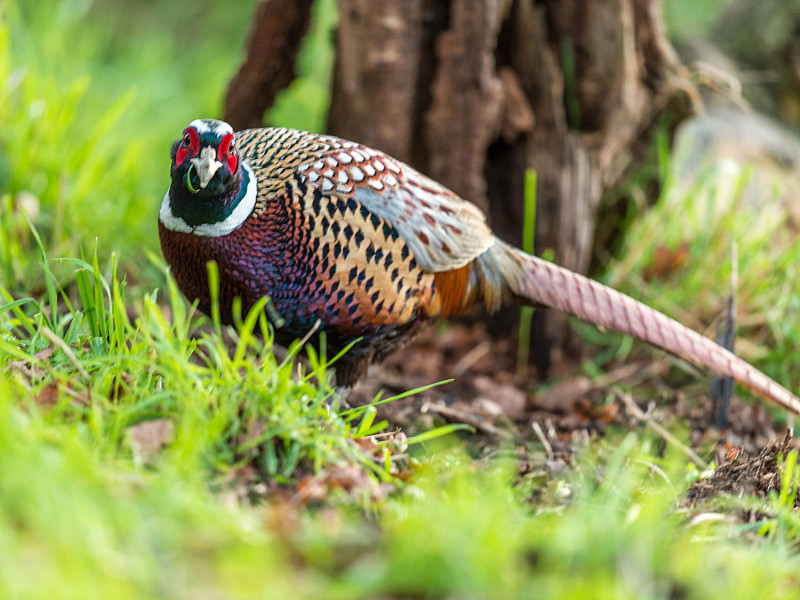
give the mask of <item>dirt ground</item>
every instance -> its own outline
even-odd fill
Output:
[[[547,382],[537,381],[533,368],[523,380],[516,375],[516,340],[492,340],[480,319],[470,323],[452,323],[442,330],[430,328],[422,332],[411,344],[371,371],[351,392],[350,400],[354,405],[368,402],[382,389],[385,397],[452,377],[452,382],[379,407],[379,416],[410,434],[443,422],[467,423],[477,431],[469,440],[475,453],[491,453],[503,445],[519,447],[520,472],[531,469],[553,472],[571,465],[576,452],[613,427],[640,430],[647,428],[688,455],[703,470],[712,462],[719,466],[712,476],[699,480],[686,496],[687,505],[719,495],[752,494],[763,497],[780,486],[777,456],[799,446],[796,439],[786,437],[787,425],[773,420],[771,413],[759,400],[738,397],[735,388],[728,411],[728,425],[720,431],[713,426],[715,412],[710,390],[713,375],[704,373],[688,376],[677,358],[649,350],[643,344],[633,354],[642,357],[607,367],[602,376],[593,379],[581,373],[579,360],[554,366],[559,375]],[[689,428],[688,444],[674,438],[670,432]],[[742,520],[752,520],[753,514],[740,514]]]

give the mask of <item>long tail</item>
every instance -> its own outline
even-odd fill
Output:
[[[496,303],[496,294],[490,291],[505,287],[521,300],[536,304],[543,304],[575,316],[582,320],[627,334],[669,351],[686,360],[732,378],[755,393],[795,414],[800,415],[800,399],[782,386],[748,363],[706,337],[636,300],[602,284],[517,249],[499,240],[475,261],[484,281],[484,297],[490,303]]]

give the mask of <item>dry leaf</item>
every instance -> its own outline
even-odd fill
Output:
[[[484,399],[488,400],[501,409],[502,413],[513,419],[520,419],[524,417],[526,413],[527,403],[527,396],[525,392],[512,384],[498,384],[496,380],[483,376],[476,376],[474,380],[474,385]],[[486,407],[491,411],[491,406]]]
[[[54,381],[44,386],[38,393],[35,398],[36,405],[46,410],[50,410],[57,404],[59,399],[58,386]]]
[[[307,475],[300,480],[296,486],[296,495],[293,501],[305,503],[311,501],[322,501],[327,495],[327,488],[324,481],[324,476],[320,475],[315,476]]]
[[[689,246],[688,242],[683,242],[676,248],[670,249],[663,245],[657,245],[654,251],[653,263],[644,270],[643,275],[645,281],[650,281],[654,279],[662,280],[666,279],[671,275],[685,266],[689,257]]]
[[[552,412],[565,412],[570,410],[577,401],[596,387],[595,383],[588,377],[583,375],[579,375],[564,380],[560,382],[534,397],[533,403],[536,408]]]
[[[135,457],[142,462],[146,464],[151,462],[162,448],[170,443],[174,440],[174,423],[169,419],[163,418],[144,422],[138,424],[127,428],[126,433]]]

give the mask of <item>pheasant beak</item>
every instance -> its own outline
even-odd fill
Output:
[[[211,147],[206,146],[201,151],[198,157],[192,158],[190,161],[196,170],[200,183],[201,190],[206,187],[215,174],[221,168],[222,163],[216,159],[216,150]]]

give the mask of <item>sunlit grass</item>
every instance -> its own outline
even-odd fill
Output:
[[[545,484],[554,491],[535,504],[526,503],[526,491],[541,489],[542,483],[515,478],[514,463],[500,460],[477,464],[455,448],[440,447],[400,496],[382,507],[377,517],[378,530],[340,513],[311,516],[294,536],[292,547],[311,568],[337,580],[355,597],[411,596],[416,597],[524,598],[703,598],[792,597],[798,560],[783,543],[740,544],[729,538],[730,526],[713,520],[691,522],[676,507],[687,484],[685,465],[678,457],[658,458],[654,453],[658,443],[632,434],[614,435],[607,442],[588,447],[576,468]]]
[[[158,291],[144,296],[140,305],[127,305],[125,287],[114,266],[109,280],[100,273],[96,255],[90,263],[71,258],[60,261],[73,266],[80,298],[71,300],[46,268],[47,291],[43,302],[30,298],[13,299],[1,286],[0,323],[5,336],[0,342],[0,366],[8,371],[7,381],[16,396],[28,396],[35,406],[44,404],[53,423],[82,423],[93,444],[101,451],[114,453],[123,445],[128,428],[157,418],[174,420],[177,434],[170,447],[188,472],[203,472],[212,480],[228,478],[231,473],[253,464],[255,477],[288,481],[298,472],[317,473],[326,464],[362,464],[380,479],[392,479],[385,465],[372,462],[351,440],[381,431],[372,426],[372,414],[364,427],[358,422],[369,410],[349,411],[347,419],[338,419],[328,406],[335,404],[324,357],[312,353],[307,374],[293,360],[302,347],[296,345],[285,360],[278,362],[271,349],[271,334],[264,315],[264,301],[242,318],[231,349],[217,332],[221,329],[195,331],[194,310],[186,305],[172,278],[167,278],[166,309],[159,301]]]

